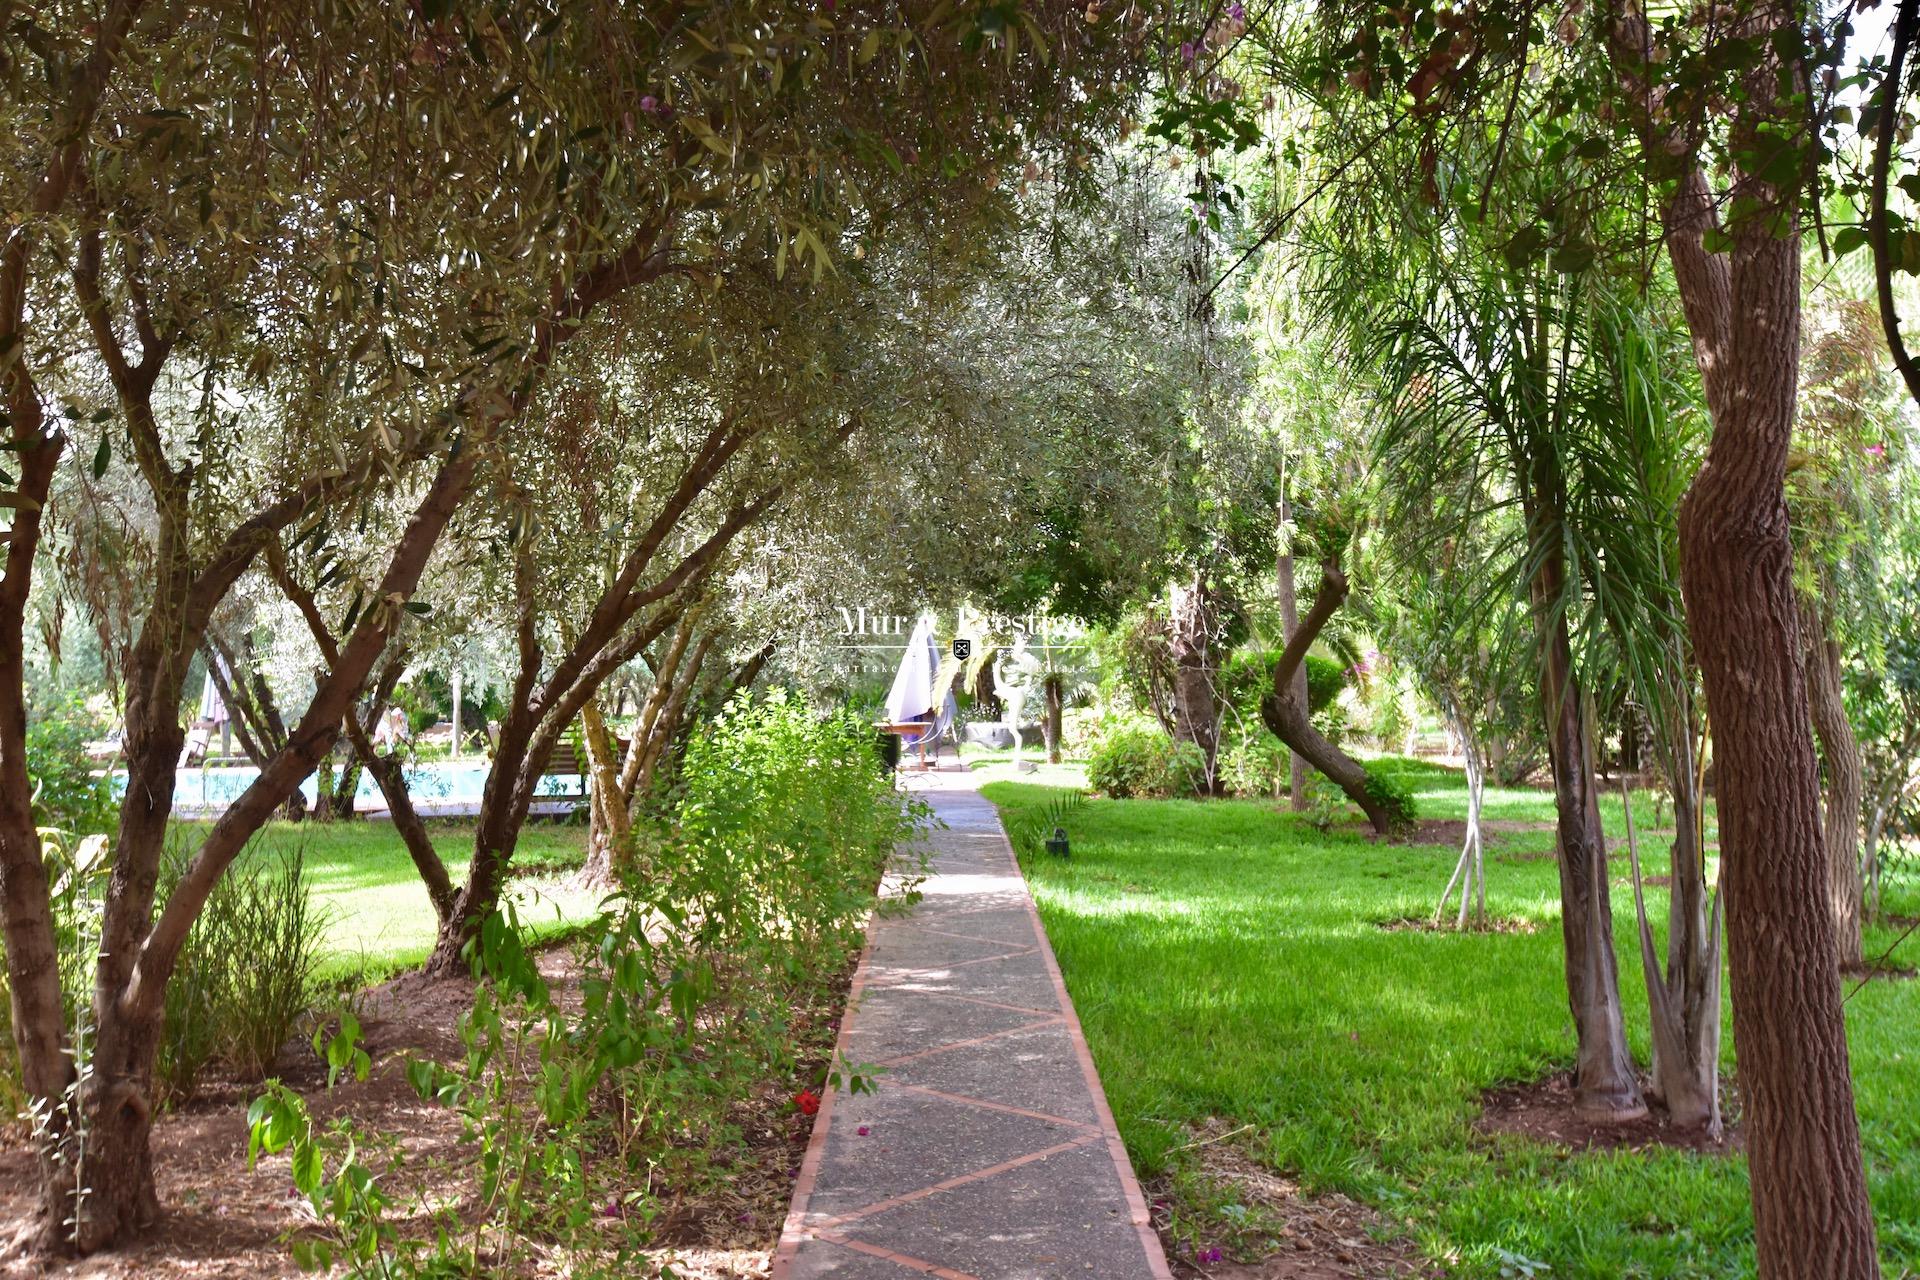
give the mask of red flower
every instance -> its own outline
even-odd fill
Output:
[[[793,1097],[793,1102],[800,1112],[810,1116],[817,1113],[821,1104],[820,1097],[808,1089],[803,1089]]]

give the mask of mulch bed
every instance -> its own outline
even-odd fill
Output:
[[[34,1216],[34,1158],[17,1130],[0,1137],[0,1222],[14,1225],[0,1229],[0,1280],[230,1280],[300,1276],[281,1237],[311,1220],[305,1201],[292,1192],[285,1154],[247,1169],[245,1112],[257,1083],[215,1081],[156,1123],[153,1139],[158,1190],[166,1215],[149,1235],[133,1248],[76,1262],[50,1264],[10,1246]],[[402,1193],[422,1190],[460,1202],[472,1197],[474,1149],[460,1140],[460,1117],[451,1109],[423,1104],[404,1077],[405,1057],[426,1057],[450,1064],[465,1055],[455,1028],[472,1002],[472,983],[463,979],[430,981],[411,973],[367,992],[361,1012],[363,1043],[375,1062],[367,1082],[347,1081],[326,1092],[323,1066],[303,1039],[283,1049],[277,1075],[306,1096],[318,1122],[345,1112],[367,1130],[397,1136],[409,1157]],[[742,1148],[709,1186],[684,1191],[655,1187],[662,1200],[654,1256],[685,1280],[756,1280],[767,1275],[812,1123],[791,1107],[792,1080],[768,1080],[735,1104],[729,1119],[744,1139]],[[823,1068],[852,973],[851,964],[814,1008],[800,1012],[797,1041],[807,1049],[796,1078],[810,1079]],[[540,967],[562,999],[577,982],[578,966],[568,948],[556,947],[542,953]]]
[[[1232,1142],[1226,1125],[1216,1120],[1198,1130],[1192,1158],[1201,1177],[1218,1188],[1229,1189],[1257,1222],[1230,1243],[1203,1247],[1223,1253],[1219,1260],[1195,1249],[1172,1234],[1176,1213],[1174,1180],[1163,1177],[1145,1187],[1157,1228],[1175,1277],[1210,1277],[1219,1280],[1379,1280],[1439,1276],[1445,1273],[1422,1260],[1410,1240],[1393,1237],[1382,1214],[1339,1193],[1309,1194],[1293,1181],[1269,1169]]]
[[[1457,917],[1457,908],[1452,908],[1437,924],[1431,916],[1404,916],[1375,921],[1376,927],[1386,932],[1416,932],[1442,934],[1471,933],[1485,933],[1525,935],[1535,933],[1539,927],[1538,922],[1512,917],[1490,916],[1483,924],[1470,918],[1464,928],[1456,928],[1453,922]]]
[[[1920,975],[1920,970],[1884,959],[1869,958],[1861,962],[1840,965],[1840,973],[1846,978],[1866,981],[1877,980],[1908,980]]]
[[[1544,850],[1509,852],[1495,855],[1494,861],[1510,865],[1516,865],[1537,862],[1556,862],[1558,858],[1558,846]]]
[[[1398,834],[1390,838],[1375,836],[1376,842],[1388,838],[1390,843],[1408,845],[1435,845],[1450,846],[1457,851],[1464,843],[1466,838],[1466,823],[1462,820],[1425,819],[1417,821],[1412,829]],[[1482,823],[1483,840],[1492,843],[1487,838],[1490,834]]]
[[[1487,1090],[1482,1096],[1483,1110],[1474,1127],[1484,1135],[1510,1134],[1573,1151],[1646,1150],[1657,1146],[1709,1155],[1726,1155],[1745,1149],[1736,1086],[1730,1078],[1722,1078],[1722,1107],[1725,1130],[1720,1140],[1711,1139],[1701,1128],[1677,1129],[1662,1108],[1650,1101],[1648,1117],[1624,1124],[1598,1124],[1580,1119],[1573,1110],[1572,1072],[1562,1070],[1535,1081],[1506,1084]]]

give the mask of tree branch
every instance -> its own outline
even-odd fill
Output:
[[[1893,42],[1876,112],[1876,128],[1867,229],[1873,257],[1879,310],[1883,331],[1890,352],[1912,398],[1920,403],[1920,371],[1904,343],[1894,296],[1888,212],[1888,184],[1903,88],[1904,68],[1920,15],[1920,0],[1900,0],[1893,29]]]

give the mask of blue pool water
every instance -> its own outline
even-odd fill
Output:
[[[483,760],[421,762],[406,770],[409,794],[423,808],[477,808],[483,795],[489,765]],[[258,768],[248,767],[184,768],[177,775],[174,803],[178,809],[219,810],[230,804],[258,777]],[[385,810],[385,801],[375,780],[363,770],[358,780],[356,809]],[[548,797],[571,797],[579,795],[581,778],[544,776],[535,794]],[[310,803],[318,797],[317,777],[310,776],[301,787]],[[115,773],[116,788],[124,788],[125,774]]]

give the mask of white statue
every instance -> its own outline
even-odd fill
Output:
[[[1016,633],[1011,649],[1002,651],[996,662],[995,690],[1005,705],[1008,725],[1014,739],[1013,763],[1017,770],[1023,766],[1021,728],[1025,703],[1039,688],[1042,674],[1040,661],[1029,652],[1027,634],[1023,631]]]

